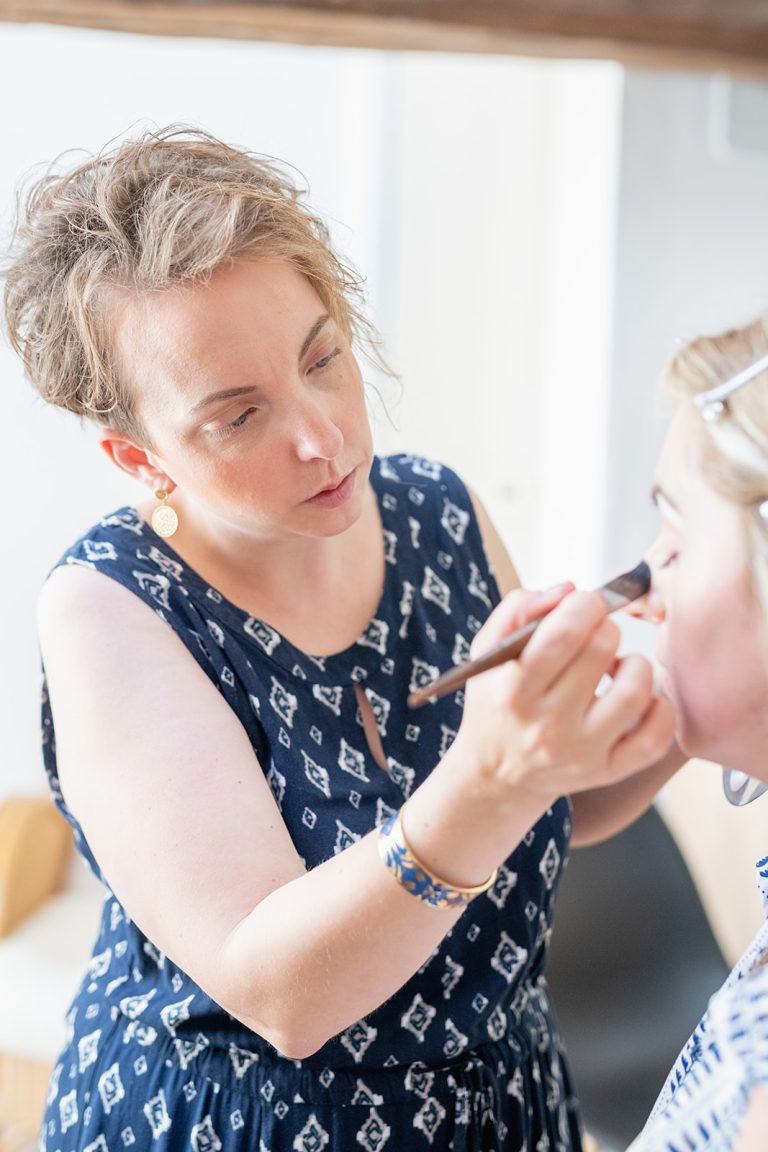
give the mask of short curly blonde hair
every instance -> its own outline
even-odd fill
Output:
[[[714,490],[740,508],[753,581],[765,615],[768,620],[768,521],[761,507],[768,498],[768,369],[731,394],[727,402],[727,414],[714,422],[700,421],[701,439],[700,461],[703,477]],[[714,337],[701,337],[682,347],[671,360],[664,375],[664,382],[675,394],[691,397],[724,383],[768,354],[768,316],[764,316],[741,328],[728,330]]]
[[[218,266],[236,260],[283,260],[304,274],[342,331],[382,367],[376,332],[363,314],[362,279],[332,251],[326,226],[302,201],[304,193],[277,161],[224,143],[202,130],[171,126],[122,143],[64,173],[49,172],[22,197],[5,277],[4,307],[6,331],[37,391],[50,403],[116,429],[145,446],[149,439],[137,416],[132,392],[121,378],[109,328],[116,294],[157,290],[182,281],[206,281]]]

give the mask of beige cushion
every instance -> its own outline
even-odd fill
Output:
[[[13,933],[0,940],[0,1050],[32,1060],[53,1062],[64,1040],[66,1010],[84,975],[98,929],[104,890],[79,857],[73,857],[65,877],[64,887],[24,920]]]
[[[47,794],[40,796],[13,796],[0,803],[0,938],[9,935],[32,912],[43,904],[61,885],[72,848],[72,833]]]

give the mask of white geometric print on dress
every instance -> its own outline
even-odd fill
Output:
[[[156,1040],[158,1033],[154,1027],[144,1025],[139,1021],[131,1021],[126,1027],[124,1034],[124,1043],[128,1043],[133,1040],[141,1046],[146,1047],[151,1046]]]
[[[437,462],[420,457],[412,457],[412,470],[415,475],[423,477],[433,481],[439,481],[442,474],[442,466]]]
[[[421,1062],[415,1062],[410,1065],[406,1074],[405,1083],[406,1090],[412,1092],[423,1099],[427,1099],[430,1095],[435,1078],[435,1072],[429,1071]]]
[[[170,581],[165,575],[134,571],[133,575],[142,591],[146,592],[150,597],[164,608],[169,611],[169,595]]]
[[[152,988],[152,992],[147,992],[139,996],[124,996],[120,1003],[120,1010],[123,1016],[126,1016],[130,1020],[136,1020],[147,1008],[154,995],[157,995],[157,988]]]
[[[444,757],[456,738],[457,731],[441,723],[441,737],[439,753],[441,759]]]
[[[417,991],[410,1006],[401,1018],[401,1026],[413,1034],[419,1042],[423,1043],[425,1033],[437,1014],[436,1008],[424,1001],[421,995]]]
[[[449,499],[445,498],[440,523],[454,542],[460,547],[463,543],[470,518],[469,513],[452,503]]]
[[[330,1137],[327,1132],[318,1121],[315,1113],[311,1113],[309,1118],[303,1128],[294,1139],[292,1147],[296,1152],[321,1152],[328,1145]]]
[[[83,541],[85,555],[89,561],[98,562],[106,560],[113,560],[117,559],[117,553],[113,544],[107,541],[103,542],[95,542],[87,539]]]
[[[273,709],[289,727],[293,728],[293,718],[298,706],[298,698],[290,692],[272,675],[272,690],[268,701]]]
[[[528,957],[528,951],[514,942],[505,931],[501,931],[500,941],[495,953],[490,962],[492,967],[503,976],[510,985],[523,967]]]
[[[59,1104],[61,1132],[66,1132],[69,1128],[74,1126],[79,1120],[79,1115],[76,1090],[73,1090],[60,1099]]]
[[[470,562],[470,578],[468,586],[469,592],[483,602],[486,607],[491,608],[492,604],[488,592],[488,585],[483,579],[479,569],[475,563]]]
[[[415,1116],[413,1122],[414,1127],[421,1131],[431,1145],[434,1141],[435,1134],[446,1115],[446,1110],[436,1098],[430,1097],[424,1103],[419,1111]]]
[[[334,854],[338,854],[361,839],[360,834],[352,831],[337,819],[336,821],[337,831],[337,835],[333,850]]]
[[[341,715],[342,689],[340,687],[328,688],[314,683],[312,690],[312,694],[314,698],[328,707],[337,718]]]
[[[445,999],[450,999],[452,992],[461,978],[464,972],[464,967],[460,964],[454,961],[450,956],[446,955],[445,960],[445,971],[441,979],[444,991],[443,995]]]
[[[507,1019],[505,1014],[501,1007],[497,1005],[490,1014],[486,1023],[487,1032],[489,1037],[492,1041],[497,1042],[503,1038],[507,1031]]]
[[[399,608],[402,619],[398,632],[400,638],[405,639],[407,635],[409,625],[413,610],[413,605],[415,590],[415,585],[407,581],[403,581],[401,598],[399,604]]]
[[[181,583],[183,574],[183,566],[178,562],[172,559],[155,546],[151,546],[148,553],[141,552],[141,549],[137,550],[137,558],[144,560],[149,560],[157,565],[160,570],[178,583]]]
[[[331,795],[329,774],[326,768],[316,762],[302,749],[301,754],[304,764],[304,770],[307,778],[326,798],[330,798]]]
[[[199,1032],[194,1040],[176,1038],[173,1042],[179,1057],[179,1064],[182,1070],[186,1069],[193,1059],[211,1043],[206,1036]]]
[[[100,1134],[95,1140],[87,1145],[83,1150],[83,1152],[110,1152],[105,1138],[103,1134]]]
[[[225,635],[223,630],[217,622],[216,622],[207,618],[206,625],[210,634],[214,641],[219,647],[223,648],[225,643]]]
[[[167,1105],[165,1095],[162,1088],[156,1095],[147,1101],[143,1108],[144,1114],[151,1127],[153,1139],[156,1139],[170,1129],[172,1121]]]
[[[415,777],[415,772],[413,768],[402,764],[393,757],[389,755],[387,762],[390,777],[398,786],[406,799],[409,797]]]
[[[411,545],[414,550],[418,550],[420,548],[419,537],[422,525],[420,521],[412,517],[408,517],[408,522],[411,539]]]
[[[98,1080],[98,1091],[101,1098],[105,1113],[109,1114],[114,1106],[125,1097],[125,1089],[120,1075],[119,1066],[117,1062],[105,1071]]]
[[[371,706],[378,731],[381,736],[387,736],[387,723],[391,707],[390,701],[381,696],[372,689],[369,688],[364,691]]]
[[[459,1030],[450,1018],[446,1018],[445,1022],[446,1036],[446,1040],[443,1046],[443,1052],[446,1058],[452,1058],[458,1055],[468,1047],[468,1037]]]
[[[417,657],[412,657],[411,662],[411,676],[409,684],[409,691],[413,692],[422,687],[432,682],[439,675],[439,669],[435,666]]]
[[[193,1126],[191,1133],[191,1146],[194,1152],[220,1152],[222,1143],[214,1129],[210,1114],[205,1117],[203,1121]]]
[[[92,957],[88,964],[88,974],[92,979],[96,979],[105,975],[109,969],[112,957],[112,952],[111,947]]]
[[[371,1108],[369,1116],[356,1134],[356,1141],[368,1152],[379,1152],[387,1143],[391,1133],[391,1129],[377,1112],[375,1108]]]
[[[390,565],[395,565],[397,561],[396,557],[398,540],[395,533],[387,530],[383,530],[384,554],[385,562]]]
[[[275,764],[274,760],[271,760],[267,776],[267,781],[274,796],[277,804],[281,811],[286,788],[286,777],[280,773]]]
[[[370,782],[365,770],[365,759],[364,754],[347,743],[346,739],[342,737],[340,744],[340,750],[337,763],[342,770],[354,776],[364,782]]]
[[[458,665],[468,662],[470,655],[470,646],[462,634],[456,633],[454,645],[451,657],[453,665]]]
[[[175,1036],[175,1028],[181,1023],[187,1021],[190,1017],[189,1005],[194,998],[193,994],[178,1002],[165,1005],[161,1010],[160,1014],[163,1023],[171,1035]]]
[[[378,652],[383,655],[386,651],[387,644],[389,633],[389,624],[385,621],[374,618],[369,622],[362,635],[358,638],[357,643],[362,646],[370,648]]]
[[[281,636],[272,628],[257,618],[253,617],[249,617],[243,625],[244,631],[253,638],[268,655],[271,655],[281,642]]]
[[[560,860],[560,854],[555,843],[554,839],[550,839],[547,844],[546,848],[539,865],[539,870],[545,881],[547,889],[551,890],[559,872]]]
[[[424,599],[437,605],[446,615],[450,615],[451,589],[434,571],[430,566],[426,565],[424,571],[424,576],[421,589],[421,593]]]
[[[518,880],[518,874],[505,866],[507,865],[501,865],[498,869],[497,876],[495,881],[491,888],[487,890],[485,894],[494,904],[500,910],[503,908],[510,892],[516,887]]]
[[[99,1040],[103,1031],[99,1029],[80,1038],[78,1042],[79,1066],[79,1071],[82,1073],[88,1067],[96,1061],[98,1053]]]
[[[362,1020],[354,1024],[340,1035],[340,1041],[351,1055],[356,1063],[360,1063],[366,1051],[376,1038],[378,1034],[377,1029],[371,1026],[366,1021]]]
[[[230,1043],[228,1050],[230,1058],[237,1080],[241,1080],[247,1071],[259,1058],[258,1053],[253,1052],[237,1047],[234,1043]]]
[[[356,1082],[356,1090],[350,1102],[354,1105],[365,1105],[369,1106],[382,1105],[384,1101],[382,1095],[372,1092],[362,1080],[358,1078]]]

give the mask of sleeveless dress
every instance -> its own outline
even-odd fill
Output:
[[[739,1132],[748,1109],[751,1094],[757,1087],[768,1091],[768,924],[766,920],[716,995],[711,996],[707,1010],[680,1054],[642,1132],[631,1146],[630,1152],[729,1152],[736,1146]],[[757,862],[758,882],[765,912],[768,916],[768,861],[767,857]]]
[[[380,1008],[350,1026],[306,1060],[289,1059],[228,1014],[138,930],[110,890],[58,787],[52,714],[43,688],[44,758],[53,794],[74,829],[79,849],[106,887],[103,916],[90,965],[69,1012],[67,1042],[52,1074],[39,1146],[42,1152],[187,1152],[283,1152],[443,1150],[570,1152],[581,1148],[578,1110],[543,975],[556,885],[566,858],[571,804],[562,798],[549,810],[499,870],[494,887],[473,902],[420,970]],[[499,598],[467,491],[456,475],[442,465],[405,455],[375,459],[370,477],[380,508],[386,555],[384,590],[376,613],[353,646],[325,659],[306,655],[268,625],[241,610],[208,585],[129,507],[104,518],[60,560],[102,571],[135,593],[172,628],[238,715],[278,803],[285,823],[308,869],[341,851],[384,821],[426,777],[455,738],[464,701],[460,692],[411,712],[406,694],[467,657],[470,640]],[[387,773],[376,764],[367,746],[355,693],[358,683],[371,703],[387,761]]]

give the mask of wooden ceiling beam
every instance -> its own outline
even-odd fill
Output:
[[[717,0],[515,0],[251,0],[0,0],[0,21],[67,25],[162,36],[215,37],[378,49],[496,53],[554,57],[587,57],[666,67],[720,68],[763,75],[768,74],[768,14],[764,0],[732,0],[726,5]]]

